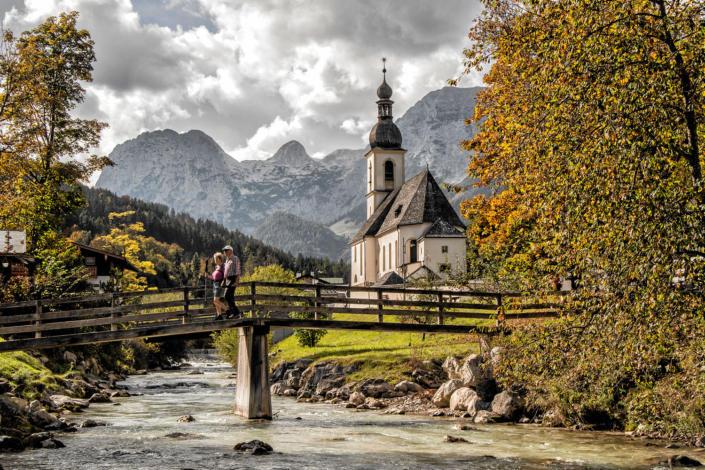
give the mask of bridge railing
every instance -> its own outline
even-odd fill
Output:
[[[240,284],[238,292],[250,292],[234,296],[239,308],[251,318],[278,318],[282,327],[314,328],[324,314],[330,318],[335,314],[374,315],[377,323],[383,323],[385,316],[406,317],[412,322],[420,317],[434,317],[437,325],[443,325],[446,318],[460,318],[495,320],[500,324],[513,319],[554,317],[558,314],[553,304],[537,301],[530,296],[523,296],[517,293],[480,292],[460,289],[421,289],[390,287],[373,287],[248,282]],[[50,335],[64,335],[80,332],[112,331],[201,322],[215,314],[215,308],[207,306],[213,301],[202,288],[182,287],[176,288],[123,293],[112,293],[76,298],[48,299],[0,304],[0,337],[10,340],[30,337],[41,338]],[[313,321],[280,321],[294,311],[313,314]],[[166,294],[169,299],[156,299]]]

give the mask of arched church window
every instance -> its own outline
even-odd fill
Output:
[[[354,282],[356,285],[358,281],[357,280],[357,275],[354,275]]]
[[[392,262],[392,248],[391,241],[388,246],[388,250],[389,264],[390,269],[394,268],[393,267]]]
[[[382,271],[385,271],[386,269],[386,265],[385,250],[385,246],[382,246],[382,252],[381,256],[382,260]]]
[[[417,242],[416,240],[411,240],[410,243],[410,250],[409,261],[410,263],[414,263],[418,261]]]
[[[394,165],[392,161],[388,160],[384,163],[385,187],[385,189],[394,189]]]

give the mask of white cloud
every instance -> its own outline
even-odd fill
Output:
[[[99,152],[107,155],[115,145],[148,130],[170,128],[182,132],[197,128],[211,135],[237,158],[267,158],[288,140],[297,139],[314,155],[324,155],[337,148],[361,148],[376,118],[375,91],[381,80],[381,56],[389,58],[387,80],[394,89],[395,118],[428,93],[439,88],[462,71],[462,50],[469,45],[467,34],[474,16],[481,10],[478,3],[461,0],[447,0],[443,5],[423,0],[329,2],[325,0],[135,0],[134,4],[129,0],[14,0],[4,0],[4,25],[15,32],[31,29],[48,16],[74,10],[80,11],[79,26],[89,30],[96,44],[95,82],[86,85],[87,100],[77,111],[80,116],[108,121],[110,129],[106,131]],[[479,84],[480,74],[464,79],[465,86]]]

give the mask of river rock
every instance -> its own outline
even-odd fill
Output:
[[[358,392],[354,392],[350,394],[348,401],[353,404],[357,406],[361,405],[366,402],[365,401],[365,397],[362,393]]]
[[[0,452],[16,451],[20,451],[24,449],[24,444],[22,440],[16,437],[2,435],[0,438]]]
[[[124,390],[118,390],[110,395],[111,398],[124,398],[132,396],[130,394],[130,393]]]
[[[291,388],[291,389],[286,390],[283,394],[285,396],[287,396],[292,397],[290,396],[296,397],[298,392],[296,389]]]
[[[284,384],[297,390],[300,388],[300,378],[298,377],[289,377],[291,378],[287,378],[284,382]]]
[[[705,436],[700,436],[696,441],[694,445],[697,447],[705,447]]]
[[[54,423],[60,422],[56,416],[55,416],[42,409],[43,410],[36,411],[29,414],[29,421],[33,424],[41,428],[44,428]]]
[[[472,416],[476,415],[480,411],[492,411],[492,402],[484,401],[478,396],[469,403],[467,409],[468,413],[472,415]]]
[[[39,448],[49,449],[55,449],[62,448],[66,447],[62,442],[53,438],[52,438],[41,441]]]
[[[496,365],[499,363],[501,356],[502,351],[502,347],[498,346],[491,349],[490,354],[490,361],[494,364],[492,365]]]
[[[83,421],[80,427],[83,428],[89,428],[101,426],[107,426],[107,423],[100,421],[93,420],[89,419]]]
[[[435,406],[439,408],[443,408],[448,407],[450,403],[450,399],[453,393],[457,390],[463,387],[463,382],[458,379],[454,379],[447,382],[440,387],[434,395],[431,401]]]
[[[334,379],[324,379],[319,382],[316,388],[316,395],[324,395],[329,391],[334,390],[332,389],[337,389],[343,385],[345,378],[343,377],[338,377]]]
[[[40,433],[34,433],[30,435],[25,438],[25,443],[27,447],[39,448],[42,441],[53,438],[54,434],[50,432],[42,432]]]
[[[258,440],[251,440],[253,441],[237,443],[234,447],[235,452],[246,452],[253,455],[266,455],[272,452],[273,448],[268,444],[262,441]]]
[[[456,357],[450,356],[446,358],[446,359],[441,368],[447,373],[449,379],[461,379],[461,369],[462,367],[460,361]]]
[[[88,403],[112,403],[112,400],[108,394],[104,393],[96,393],[98,394],[93,394],[88,401],[90,402]]]
[[[8,399],[0,396],[0,417],[7,418],[12,417],[20,413],[20,407]]]
[[[194,417],[193,417],[189,414],[190,415],[186,415],[179,418],[177,420],[178,423],[183,423],[192,422],[196,421]]]
[[[70,363],[75,364],[77,361],[77,356],[69,351],[65,351],[63,357],[65,361]]]
[[[497,421],[495,420],[501,418],[501,416],[497,414],[490,411],[482,410],[476,413],[473,419],[474,423],[482,424],[493,423]]]
[[[410,381],[404,380],[395,385],[395,390],[400,391],[406,393],[410,392],[413,393],[423,392],[425,389],[420,385],[416,383]]]
[[[406,395],[404,392],[397,391],[395,390],[391,390],[393,391],[388,391],[383,393],[380,397],[381,398],[389,399],[394,398],[402,397]]]
[[[81,408],[85,408],[89,407],[89,400],[79,399],[69,397],[62,395],[52,395],[48,398],[51,404],[54,408],[61,408],[68,405]]]
[[[28,403],[27,400],[22,399],[17,397],[12,397],[11,396],[10,401],[15,404],[19,407],[19,412],[23,414],[27,412]]]
[[[371,397],[375,398],[380,397],[383,393],[394,390],[393,389],[392,385],[385,381],[381,379],[369,379],[364,381],[357,385],[357,391],[364,394],[367,397]]]
[[[12,388],[12,387],[8,380],[4,378],[0,378],[0,394],[4,394],[10,392]]]
[[[647,459],[646,462],[649,466],[663,466],[668,468],[691,467],[698,467],[702,465],[701,462],[684,455],[675,455],[668,457],[656,457]]]
[[[466,443],[469,442],[465,439],[461,437],[455,437],[450,435],[446,435],[443,439],[443,442],[458,443]]]
[[[189,370],[191,371],[187,371],[184,375],[203,375],[204,373],[204,372],[197,370]]]
[[[524,409],[527,400],[515,392],[509,391],[504,391],[494,397],[492,404],[492,412],[500,415],[509,420],[515,420],[520,417]]]
[[[491,369],[483,366],[483,356],[476,354],[468,356],[461,370],[461,375],[463,383],[466,387],[476,387],[480,382],[493,379],[493,375]]]
[[[143,375],[147,375],[148,373],[148,371],[146,370],[137,370],[134,375],[142,376]]]
[[[478,397],[476,392],[471,389],[463,387],[456,390],[452,394],[449,402],[449,406],[451,411],[466,411],[471,403],[477,400]]]
[[[412,373],[412,377],[416,383],[427,389],[436,389],[443,385],[445,379],[442,373],[442,369],[432,370],[431,371],[418,368],[420,369],[415,369]]]
[[[369,397],[370,398],[366,398],[364,403],[370,408],[377,408],[379,409],[386,408],[387,404],[380,400],[375,398]]]
[[[42,406],[41,402],[37,400],[33,400],[29,405],[28,408],[28,412],[30,413],[41,410]]]
[[[272,385],[271,385],[270,389],[270,393],[273,395],[282,396],[285,392],[289,390],[293,390],[293,388],[287,385],[285,385],[281,382],[279,382]]]
[[[297,395],[297,399],[307,399],[311,398],[312,394],[309,390],[302,388],[300,388],[297,392],[296,397]]]

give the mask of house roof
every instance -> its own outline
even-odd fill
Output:
[[[90,246],[77,243],[72,241],[72,243],[76,246],[81,250],[103,255],[114,259],[125,265],[125,268],[139,273],[139,270],[123,256],[117,255],[104,250],[99,249]]]
[[[383,276],[376,282],[373,285],[373,287],[381,287],[391,285],[396,285],[403,284],[404,281],[396,272],[392,271]]]
[[[344,279],[339,277],[324,277],[326,278],[321,278],[319,279],[330,284],[342,284],[344,283]]]
[[[432,223],[442,220],[451,226],[465,227],[440,187],[435,180],[429,170],[425,170],[409,180],[388,195],[353,238],[351,244],[367,236],[376,236],[399,226]]]
[[[419,239],[420,240],[426,238],[463,238],[465,237],[464,233],[444,220],[439,218],[434,224],[429,227]]]

